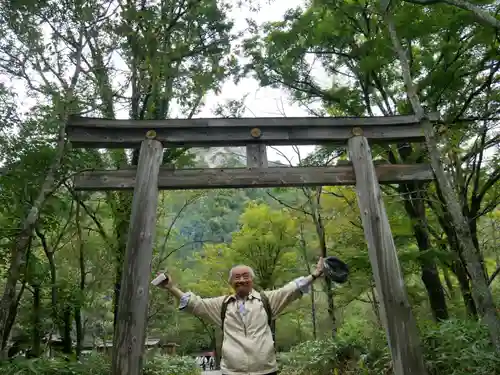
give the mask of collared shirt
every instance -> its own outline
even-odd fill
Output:
[[[268,322],[267,315],[259,292],[253,290],[246,299],[239,299],[235,295],[230,296],[224,324],[224,338],[222,346],[222,353],[221,370],[224,375],[263,375],[277,371],[276,357],[272,335]],[[221,326],[221,308],[226,296],[211,298],[202,298],[190,292],[184,294],[181,299],[179,308],[206,319],[217,325]],[[276,290],[264,291],[269,301],[273,319],[277,317],[289,303],[299,298],[304,293],[309,293],[309,286],[306,278],[301,277]]]

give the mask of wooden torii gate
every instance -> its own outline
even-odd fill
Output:
[[[76,190],[133,190],[134,194],[127,246],[122,278],[112,364],[112,375],[139,375],[142,371],[142,360],[145,336],[153,242],[155,233],[158,189],[195,189],[356,185],[358,203],[379,299],[382,321],[385,328],[396,375],[426,375],[416,323],[411,310],[379,184],[394,184],[415,181],[429,181],[433,179],[432,169],[426,164],[398,165],[374,165],[369,143],[423,142],[424,138],[419,119],[414,116],[343,118],[224,118],[202,119],[136,120],[112,120],[72,116],[67,123],[67,135],[74,148],[141,148],[137,169],[126,169],[84,172],[76,177],[74,182]],[[247,168],[225,169],[175,169],[171,167],[161,167],[163,147],[186,147],[247,146]],[[265,145],[289,145],[334,144],[347,144],[352,165],[317,167],[268,167]]]

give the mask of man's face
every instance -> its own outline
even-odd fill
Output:
[[[244,297],[250,294],[253,288],[253,281],[251,273],[249,268],[244,266],[240,266],[242,267],[237,267],[232,271],[231,284],[237,295]]]

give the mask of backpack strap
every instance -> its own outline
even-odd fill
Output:
[[[263,306],[267,314],[268,322],[269,326],[273,325],[272,324],[272,313],[270,303],[268,298],[265,294],[264,292],[260,292],[261,300],[263,304]]]
[[[276,345],[275,330],[273,330],[273,323],[271,306],[268,298],[265,294],[264,292],[260,292],[261,300],[264,308],[267,314],[267,316],[268,324],[271,330],[274,345]]]
[[[228,305],[231,299],[231,296],[226,296],[223,301],[221,308],[221,316],[220,314],[221,320],[221,325],[222,333],[224,333],[224,323],[227,311]]]

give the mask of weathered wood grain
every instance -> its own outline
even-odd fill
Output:
[[[145,130],[152,128],[194,128],[221,127],[230,128],[234,127],[255,128],[274,126],[279,127],[348,127],[398,125],[402,125],[406,124],[413,125],[419,123],[419,119],[414,115],[381,116],[359,117],[263,117],[241,118],[202,118],[180,119],[148,120],[114,119],[109,119],[85,117],[75,115],[69,117],[67,125],[70,127],[76,126],[80,127],[123,128],[141,128]],[[439,114],[433,113],[428,115],[431,121],[436,121]]]
[[[268,166],[267,152],[265,144],[255,144],[251,145],[246,145],[246,157],[247,167],[252,168],[267,168]]]
[[[238,118],[216,119],[181,119],[159,120],[112,120],[78,117],[72,117],[68,120],[67,135],[74,148],[135,148],[139,146],[147,130],[156,130],[157,138],[165,147],[197,147],[242,146],[249,144],[288,145],[336,144],[345,144],[349,138],[353,127],[360,127],[371,142],[390,142],[401,140],[420,142],[423,138],[419,120],[414,116],[386,116],[388,117],[332,118]],[[261,131],[258,137],[252,136],[251,130],[257,128]]]
[[[143,141],[140,151],[132,208],[125,258],[123,266],[118,312],[118,317],[114,337],[112,361],[112,375],[138,375],[142,373],[146,329],[152,254],[152,248],[154,240],[156,224],[156,214],[158,199],[158,173],[162,158],[162,144],[155,140],[149,139]]]
[[[348,145],[350,158],[353,164],[357,183],[356,187],[358,202],[378,296],[381,316],[386,330],[389,345],[392,356],[395,375],[423,375],[427,374],[420,345],[421,345],[415,320],[409,302],[389,222],[382,198],[379,184],[376,174],[369,145],[367,139],[362,136],[354,136],[349,140]]]
[[[250,128],[234,127],[236,128],[172,128],[168,129],[162,128],[153,128],[157,134],[157,139],[162,142],[165,148],[176,147],[206,147],[243,146],[254,143],[263,143],[269,145],[284,145],[345,144],[351,135],[351,129],[347,127],[314,127],[308,128],[262,127],[262,136],[257,139],[250,135]],[[73,148],[137,148],[144,137],[145,129],[141,128],[119,128],[68,127],[67,134]],[[400,140],[405,140],[413,142],[419,142],[423,140],[422,132],[418,124],[412,125],[382,126],[378,127],[371,126],[362,127],[364,134],[371,142],[380,143],[394,142]]]
[[[223,169],[160,169],[158,187],[164,190],[189,189],[230,188],[287,187],[316,186],[354,185],[356,180],[352,166],[337,166],[333,167],[309,167],[305,168],[293,167],[247,168]],[[84,172],[74,178],[75,190],[132,190],[136,183],[136,169],[122,169],[120,170],[101,170],[89,172]],[[388,164],[376,166],[376,173],[381,183],[394,183],[418,180],[423,181],[429,181],[433,179],[433,175],[429,166],[424,164],[404,165],[394,165]]]

